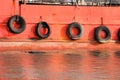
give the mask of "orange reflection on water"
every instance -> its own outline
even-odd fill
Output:
[[[31,54],[23,52],[1,52],[0,57],[0,80],[120,80],[120,58],[120,52],[118,51],[90,51],[84,50],[86,51],[83,51],[68,53],[63,54],[62,52],[56,53],[55,52],[51,54],[52,53],[35,53]]]

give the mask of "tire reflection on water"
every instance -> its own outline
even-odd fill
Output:
[[[120,80],[120,51],[102,51],[98,50],[94,51],[82,50],[84,51],[74,51],[70,53],[57,52],[49,53],[33,53],[17,52],[13,51],[15,52],[6,51],[8,52],[1,52],[0,55],[0,80]]]

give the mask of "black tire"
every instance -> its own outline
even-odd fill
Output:
[[[118,31],[118,38],[120,41],[120,28]]]
[[[82,26],[77,22],[75,22],[71,23],[68,27],[67,32],[68,37],[73,40],[75,40],[81,38],[82,34],[83,36],[84,31]],[[79,34],[75,36],[75,35],[72,34],[72,30],[73,28],[77,28],[79,30]]]
[[[105,43],[109,41],[111,37],[111,33],[109,29],[105,26],[100,26],[96,28],[94,34],[94,36],[97,41],[97,42],[101,43]],[[106,37],[104,39],[99,36],[100,31],[104,31],[106,33]]]
[[[36,29],[36,33],[37,35],[38,36],[42,39],[48,38],[50,36],[51,32],[50,26],[46,23],[48,22],[42,22],[38,23],[38,25]],[[39,30],[41,29],[39,28],[47,28],[48,30],[47,34],[41,34]]]
[[[25,29],[26,27],[26,23],[24,19],[20,16],[19,15],[15,15],[11,17],[8,22],[8,27],[10,31],[16,34],[22,33]],[[20,25],[19,29],[15,29],[14,27],[16,26],[13,26],[13,24],[14,22],[19,23],[17,24],[21,24]]]

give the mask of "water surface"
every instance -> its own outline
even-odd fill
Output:
[[[29,52],[21,52],[15,51],[9,52],[11,51],[1,52],[0,55],[0,80],[120,80],[120,51],[115,51],[117,50],[111,51],[94,51],[85,50],[81,51],[65,52],[67,53],[62,52],[46,52],[48,53],[42,52],[35,52],[37,53],[32,52],[28,53]]]

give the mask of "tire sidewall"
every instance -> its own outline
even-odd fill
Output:
[[[37,36],[41,38],[42,39],[48,38],[50,36],[51,32],[50,26],[49,26],[47,22],[39,22],[37,26],[36,31]],[[39,29],[40,31],[40,28],[47,28],[48,30],[47,34],[44,34],[44,35],[40,33]]]
[[[109,41],[111,37],[111,34],[109,29],[105,26],[100,26],[96,28],[95,31],[94,36],[95,34],[95,39],[100,43],[105,43]],[[106,33],[106,37],[104,39],[99,36],[99,35],[101,31],[104,31]]]
[[[83,36],[84,30],[82,26],[77,22],[72,22],[74,23],[69,24],[67,31],[67,34],[70,39],[75,40],[81,38]],[[72,30],[73,28],[77,28],[79,30],[79,34],[75,36],[72,34]]]
[[[26,22],[25,21],[21,16],[15,15],[16,16],[12,16],[9,20],[8,23],[8,27],[10,31],[16,34],[22,33],[25,29],[26,27]],[[19,29],[15,29],[13,25],[13,21],[14,23],[18,17],[19,18],[20,28]]]

